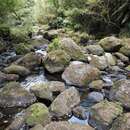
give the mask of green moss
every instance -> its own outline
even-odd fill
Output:
[[[60,45],[59,38],[55,38],[52,42],[53,43],[50,43],[48,48],[48,52],[53,51],[60,49]]]
[[[48,109],[45,105],[40,103],[35,103],[37,104],[34,104],[27,109],[27,113],[26,122],[29,126],[31,126],[39,124],[43,124],[43,126],[45,122],[49,122],[49,113]]]
[[[15,47],[14,47],[17,54],[23,55],[29,52],[30,52],[33,47],[32,46],[25,43],[18,43],[20,44],[16,44]]]

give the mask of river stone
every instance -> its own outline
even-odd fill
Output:
[[[89,88],[93,89],[100,90],[103,88],[104,84],[105,83],[101,80],[94,80],[96,81],[92,81],[89,85]]]
[[[91,54],[95,55],[99,55],[99,56],[104,54],[104,52],[103,48],[99,45],[89,45],[86,47],[86,51]]]
[[[9,74],[16,74],[20,76],[26,76],[30,74],[30,71],[26,68],[23,66],[13,64],[9,66],[5,68],[4,67],[4,72],[5,72]]]
[[[15,64],[17,64],[25,67],[29,69],[30,70],[34,70],[35,67],[39,66],[39,65],[41,62],[41,57],[40,57],[33,52],[29,53],[27,53],[27,54],[16,61]]]
[[[122,115],[116,119],[112,125],[112,128],[109,130],[130,130],[130,113],[126,113]]]
[[[39,124],[34,127],[29,130],[44,130],[44,127],[40,124]]]
[[[104,50],[109,52],[116,51],[117,51],[121,48],[122,44],[121,40],[113,36],[109,36],[111,37],[107,37],[105,38],[100,40],[99,43],[103,48]]]
[[[70,87],[72,88],[67,89],[58,96],[52,103],[50,107],[51,112],[55,115],[54,116],[58,117],[62,117],[69,114],[74,107],[80,103],[80,97],[78,92],[74,87]]]
[[[65,84],[63,82],[55,81],[52,81],[44,83],[33,85],[35,86],[32,86],[30,91],[34,93],[35,95],[36,96],[42,99],[46,99],[52,101],[54,100],[56,96],[65,90]]]
[[[114,100],[115,102],[115,100],[120,102],[124,107],[129,108],[130,108],[130,80],[125,79],[121,79],[123,80],[120,80],[114,83],[113,87],[111,88],[109,97],[111,101],[112,100],[113,101]]]
[[[93,128],[88,125],[73,124],[68,123],[70,122],[65,122],[59,121],[61,122],[53,122],[49,124],[46,126],[45,127],[43,130],[94,130],[94,128]]]
[[[93,101],[94,102],[99,102],[103,100],[104,98],[103,94],[99,92],[92,92],[88,94],[88,99]]]
[[[50,121],[50,116],[48,108],[43,104],[41,103],[36,103],[30,106],[30,107],[26,109],[25,122],[30,126],[34,126],[40,124],[44,125],[43,126],[47,125]]]
[[[1,89],[0,94],[0,105],[2,108],[17,107],[26,107],[36,101],[36,97],[32,94],[27,91],[23,88],[22,88],[18,82],[10,82],[6,85],[5,85],[3,89]]]
[[[129,58],[121,53],[117,52],[114,54],[114,55],[123,62],[129,63],[127,62],[129,62]]]
[[[0,71],[0,84],[2,84],[6,82],[7,81],[15,81],[19,79],[19,76],[15,74],[6,74]]]
[[[65,51],[61,50],[56,50],[48,53],[44,62],[45,67],[50,73],[54,73],[63,71],[65,68],[69,63],[71,58],[70,57]]]
[[[91,55],[90,58],[91,56],[90,63],[91,65],[96,67],[101,70],[103,70],[107,68],[108,66],[107,60],[105,56],[103,56]]]
[[[106,59],[108,66],[112,66],[116,65],[116,62],[112,54],[110,53],[105,53],[105,55],[104,55]]]
[[[126,56],[130,57],[130,38],[126,39],[123,39],[122,43],[123,41],[123,45],[120,49],[119,52],[125,55]]]
[[[60,40],[60,44],[61,48],[62,49],[70,56],[72,60],[85,60],[85,56],[80,46],[79,46],[70,38],[63,38]]]
[[[121,107],[119,103],[114,102],[110,102],[106,100],[105,100],[101,102],[96,104],[97,105],[92,106],[91,111],[91,113],[89,123],[93,126],[95,126],[96,125],[99,130],[104,130],[108,129],[108,126],[112,123],[114,119],[118,117],[123,112],[123,108]]]
[[[65,70],[62,75],[62,79],[65,80],[66,83],[70,85],[73,85],[81,87],[82,86],[87,86],[87,84],[88,84],[92,81],[99,78],[100,72],[98,69],[88,64],[82,62],[76,61],[72,62],[70,64]]]

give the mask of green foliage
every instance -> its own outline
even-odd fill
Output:
[[[53,42],[49,44],[48,48],[48,52],[49,52],[60,49],[60,43],[58,38],[56,38],[52,41]]]

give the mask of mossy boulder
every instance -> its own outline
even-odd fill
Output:
[[[70,64],[65,70],[62,75],[62,78],[66,83],[70,85],[74,85],[80,87],[87,87],[88,84],[94,80],[99,78],[100,74],[100,71],[96,68],[88,64],[82,62],[76,61],[72,62]]]
[[[110,126],[111,124],[115,118],[116,118],[122,114],[123,110],[123,109],[119,103],[115,102],[110,102],[106,100],[102,101],[101,102],[96,104],[97,105],[92,106],[91,111],[90,119],[89,123],[97,126],[97,128],[101,129],[99,130],[104,130],[109,128],[109,124]]]
[[[42,124],[43,126],[47,125],[50,121],[50,116],[48,108],[43,104],[41,103],[36,103],[32,105],[28,108],[27,107],[25,121],[29,126],[36,126],[34,125]]]
[[[128,44],[124,45],[124,46],[120,48],[119,52],[125,55],[126,56],[130,57],[130,45]]]
[[[130,71],[130,65],[128,65],[125,69],[125,70]]]
[[[26,76],[30,74],[30,71],[26,68],[23,66],[18,65],[14,64],[13,64],[9,66],[5,68],[4,67],[4,71],[9,74],[17,74],[21,76]]]
[[[65,90],[65,84],[63,82],[55,81],[52,81],[44,83],[38,84],[40,83],[33,85],[35,86],[32,86],[30,91],[35,94],[36,97],[40,97],[39,98],[48,100],[53,101],[56,97],[56,96]]]
[[[115,82],[113,87],[111,88],[109,98],[111,99],[109,100],[116,101],[117,101],[121,103],[124,107],[129,108],[130,108],[130,80],[123,79]]]
[[[45,59],[44,63],[45,67],[50,73],[54,73],[63,71],[65,68],[69,63],[71,58],[70,57],[65,51],[61,50],[54,50],[56,51],[52,51],[48,53]]]
[[[107,37],[103,39],[100,40],[99,43],[103,48],[104,50],[110,52],[117,51],[121,48],[122,44],[122,41],[119,39],[113,36],[109,37]]]
[[[23,66],[29,69],[30,70],[34,70],[35,68],[35,67],[39,66],[39,65],[41,62],[41,57],[40,57],[36,54],[33,52],[29,52],[31,53],[27,53],[27,54],[16,61],[15,64]]]
[[[80,97],[79,92],[75,89],[77,88],[72,87],[68,89],[67,89],[64,91],[59,95],[57,97],[52,103],[50,107],[50,110],[54,116],[58,117],[62,117],[66,116],[71,113],[72,109],[77,105],[80,103]]]
[[[23,55],[30,52],[32,49],[33,51],[33,47],[30,45],[26,43],[18,43],[20,44],[15,44],[14,48],[15,48],[16,53],[20,55]]]
[[[16,107],[26,107],[30,105],[36,101],[36,96],[35,98],[34,94],[32,94],[25,90],[20,84],[21,83],[15,82],[9,82],[9,84],[8,82],[0,92],[0,104],[1,108],[5,108]]]
[[[113,124],[112,123],[112,128],[109,130],[129,130],[130,128],[130,113],[127,113],[123,114],[115,120]]]
[[[85,60],[86,60],[85,57],[84,53],[83,52],[83,51],[80,46],[79,46],[70,38],[64,38],[60,40],[60,45],[61,49],[62,49],[70,56],[72,60],[82,60],[80,61]]]

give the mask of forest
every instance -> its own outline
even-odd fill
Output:
[[[0,130],[130,130],[130,0],[0,0]]]

